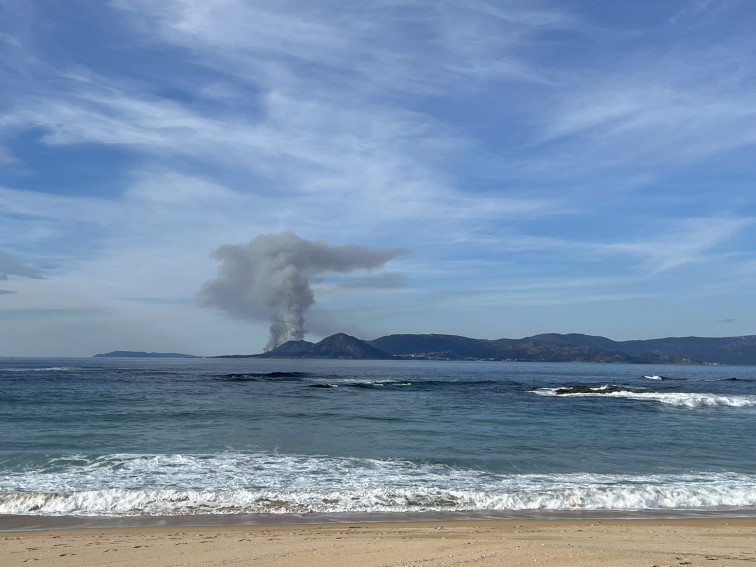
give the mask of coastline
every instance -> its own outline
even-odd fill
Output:
[[[482,566],[550,565],[564,567],[601,565],[606,566],[739,566],[756,561],[756,518],[700,518],[670,519],[521,519],[323,523],[263,525],[100,527],[7,532],[0,534],[0,556],[4,565],[21,565],[36,561],[52,566],[117,564],[127,566],[148,564],[152,566],[246,564],[285,566],[303,565],[322,567],[338,564],[377,567],[408,565],[434,566],[472,564]]]
[[[98,529],[120,529],[174,527],[214,528],[256,526],[294,526],[342,524],[395,524],[441,522],[528,521],[634,521],[638,520],[657,521],[756,519],[756,508],[741,507],[723,508],[713,509],[690,508],[684,509],[610,510],[520,510],[502,511],[482,510],[460,511],[386,512],[286,513],[143,515],[103,516],[93,515],[32,515],[0,514],[0,534],[18,532]]]

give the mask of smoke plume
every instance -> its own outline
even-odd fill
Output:
[[[214,251],[213,257],[221,263],[217,277],[205,283],[199,291],[199,304],[218,308],[235,317],[250,320],[268,318],[273,310],[273,319],[270,328],[270,338],[264,350],[268,351],[290,340],[302,340],[304,336],[304,312],[316,302],[309,278],[315,275],[328,272],[346,273],[362,269],[378,269],[403,252],[395,250],[373,249],[357,245],[331,246],[324,242],[304,240],[292,232],[257,236],[246,245],[226,244]]]

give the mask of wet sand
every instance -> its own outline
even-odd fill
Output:
[[[712,519],[644,520],[513,520],[233,526],[200,527],[194,526],[68,529],[10,532],[0,533],[0,565],[24,565],[78,566],[82,565],[155,566],[196,566],[219,565],[291,566],[430,567],[454,565],[499,566],[645,566],[742,567],[756,564],[756,518],[716,518]]]

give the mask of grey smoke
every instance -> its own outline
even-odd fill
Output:
[[[246,244],[226,244],[214,251],[213,257],[221,263],[217,277],[203,284],[197,296],[201,305],[219,308],[234,317],[250,320],[267,319],[272,314],[270,338],[264,350],[270,350],[290,340],[302,340],[305,334],[304,313],[316,301],[310,283],[310,277],[324,273],[348,273],[357,270],[370,270],[380,268],[389,261],[403,254],[403,251],[372,248],[356,245],[333,246],[321,241],[308,241],[291,232],[258,236]]]

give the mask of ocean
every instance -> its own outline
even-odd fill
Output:
[[[506,517],[531,514],[688,515],[693,514],[756,515],[756,367],[664,366],[559,363],[225,359],[40,359],[0,358],[0,514],[17,516],[146,518],[153,517],[322,517],[401,518],[417,514],[468,517]]]

